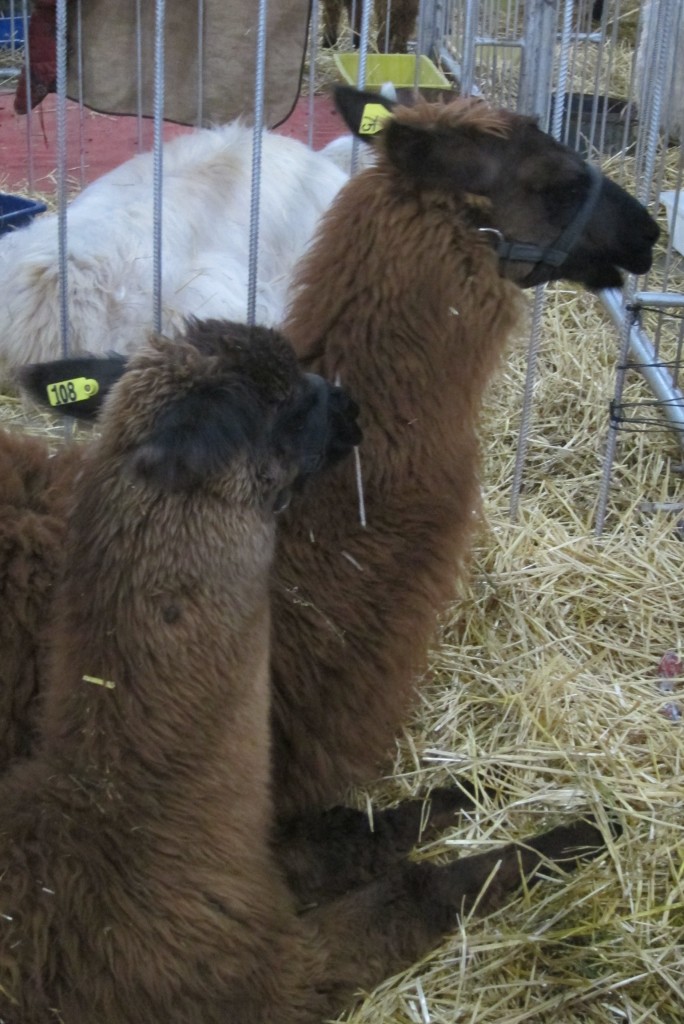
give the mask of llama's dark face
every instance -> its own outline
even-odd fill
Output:
[[[423,104],[411,109],[394,107],[380,97],[342,88],[336,94],[337,104],[352,130],[358,130],[370,102],[377,113],[380,104],[391,111],[377,137],[379,150],[402,179],[421,191],[433,190],[462,197],[471,214],[473,226],[491,229],[487,236],[501,257],[502,273],[523,287],[561,278],[576,281],[593,290],[621,286],[623,271],[640,274],[649,270],[659,229],[644,207],[617,184],[589,166],[577,153],[540,131],[533,120],[509,112],[491,110],[483,103],[471,100],[457,101],[447,106]]]
[[[301,373],[290,345],[275,331],[219,321],[189,323],[185,338],[157,339],[130,361],[82,357],[25,367],[20,377],[25,388],[43,403],[55,405],[68,414],[94,419],[102,407],[101,426],[114,453],[119,452],[130,476],[154,488],[175,492],[192,490],[212,481],[219,482],[239,463],[242,467],[238,490],[246,499],[276,509],[282,502],[282,494],[308,476],[343,458],[360,439],[356,406],[342,390],[313,375]],[[110,401],[103,403],[104,396],[117,384]]]
[[[503,273],[526,288],[555,279],[576,281],[593,290],[621,286],[624,272],[643,274],[650,269],[660,228],[638,201],[616,183],[587,164],[579,155],[542,132],[528,119],[510,115],[510,133],[507,137],[486,139],[484,151],[489,183],[477,192],[490,200],[490,223],[505,239],[501,249]],[[514,243],[539,247],[536,255]]]

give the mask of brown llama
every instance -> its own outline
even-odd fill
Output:
[[[80,472],[83,450],[79,444],[56,446],[53,452],[45,440],[0,430],[0,479],[2,483],[2,500],[0,504],[0,589],[3,611],[0,621],[0,775],[15,758],[30,754],[35,738],[35,722],[45,667],[44,625],[51,604],[55,580],[62,566],[65,520],[76,475]],[[120,375],[123,362],[114,358],[102,366],[100,392],[87,403],[90,417],[99,406],[100,399]]]
[[[350,128],[385,126],[375,136],[378,164],[353,178],[338,195],[299,271],[295,297],[283,328],[306,369],[343,382],[360,406],[364,440],[359,453],[367,524],[360,524],[354,465],[347,461],[294,503],[280,522],[273,585],[274,784],[277,810],[283,817],[339,801],[350,784],[371,782],[388,763],[427,659],[439,612],[453,596],[459,567],[467,554],[479,496],[477,426],[485,388],[518,318],[520,289],[561,277],[595,289],[621,285],[620,268],[639,274],[648,270],[659,228],[643,207],[618,186],[540,130],[533,120],[470,100],[398,108],[378,96],[339,87],[336,101]],[[377,122],[378,103],[393,114]]]
[[[81,455],[79,449],[65,449],[52,455],[44,441],[24,436],[0,433],[0,478],[2,482],[2,508],[0,514],[0,540],[1,588],[4,613],[0,617],[0,774],[14,758],[29,754],[35,738],[36,699],[42,688],[44,649],[39,627],[50,604],[56,576],[62,564],[65,518],[74,477],[79,470]]]
[[[273,585],[274,782],[280,818],[339,802],[350,784],[371,782],[391,757],[398,730],[407,716],[439,613],[453,595],[459,566],[467,555],[479,497],[477,427],[483,392],[517,320],[520,288],[563,276],[596,289],[620,284],[620,267],[640,274],[648,268],[659,229],[644,209],[627,193],[542,132],[529,119],[467,100],[443,106],[396,107],[377,138],[378,164],[350,181],[333,206],[303,267],[286,328],[306,366],[333,378],[337,373],[361,403],[365,437],[360,453],[368,524],[359,525],[353,465],[338,466],[311,491],[301,494],[281,519]],[[336,99],[351,128],[374,120],[380,98],[340,88]],[[25,661],[35,657],[36,636],[47,605],[35,601],[34,635],[25,623]],[[31,709],[14,700],[12,735],[22,735],[18,723]],[[27,580],[37,570],[29,564],[22,570]]]
[[[89,445],[73,489],[64,542],[66,566],[57,586],[37,752],[8,770],[0,782],[0,1019],[9,1024],[319,1024],[351,1003],[360,987],[368,988],[429,950],[474,903],[489,878],[481,909],[495,906],[549,858],[571,866],[603,845],[599,829],[580,821],[527,841],[441,867],[400,861],[363,886],[354,877],[358,842],[351,847],[350,891],[328,901],[319,886],[317,907],[301,914],[271,852],[269,625],[269,574],[274,547],[275,513],[297,480],[342,454],[358,439],[350,405],[319,378],[301,373],[291,350],[275,332],[217,323],[191,326],[186,339],[154,340],[134,358],[102,411],[101,436]],[[296,838],[299,858],[316,857],[317,836]],[[25,384],[43,391],[46,379],[43,367],[25,374]],[[65,370],[58,365],[51,387],[68,392]],[[98,363],[89,359],[81,376],[98,381]]]

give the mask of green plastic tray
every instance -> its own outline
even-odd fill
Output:
[[[416,84],[416,56],[411,54],[367,54],[365,87],[372,90],[379,89],[385,82],[390,82],[398,89],[413,89]],[[419,59],[419,73],[417,83],[419,90],[450,90],[451,86],[447,78],[426,55],[421,55]],[[352,85],[356,85],[358,77],[359,53],[335,53],[335,62],[344,81]]]

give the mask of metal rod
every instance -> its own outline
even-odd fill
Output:
[[[362,0],[359,51],[359,59],[357,77],[357,87],[360,91],[365,88],[371,11],[371,0]],[[359,141],[358,137],[354,136],[352,144],[351,161],[351,175],[356,173],[358,163]]]
[[[248,281],[247,322],[252,327],[256,321],[256,305],[257,293],[261,168],[262,141],[264,126],[264,90],[266,57],[268,0],[259,0],[256,52],[255,87],[254,94],[254,116],[251,187]]]
[[[308,147],[313,150],[313,142],[315,111],[315,65],[318,48],[319,26],[319,5],[318,0],[312,0],[310,14],[309,66],[309,84],[308,107],[307,140]]]
[[[205,17],[204,0],[198,0],[197,33],[197,114],[196,124],[199,128],[203,125],[204,117],[204,76],[205,70],[204,61],[205,39]]]
[[[359,60],[357,80],[358,89],[362,89],[365,87],[367,66],[367,59],[369,44],[369,40],[371,9],[371,0],[362,0],[359,48]]]
[[[84,188],[86,175],[85,158],[85,114],[83,90],[83,77],[84,73],[83,54],[82,21],[82,0],[77,0],[76,11],[77,63],[77,95],[79,115],[79,179],[80,187]]]
[[[474,95],[475,79],[475,43],[478,5],[477,0],[466,0],[461,58],[462,62],[462,76],[460,82],[461,95],[465,96]]]
[[[163,209],[163,121],[165,78],[165,56],[164,39],[165,17],[165,0],[155,0],[154,51],[154,120],[153,163],[153,321],[155,331],[161,332],[162,322],[162,231]]]
[[[142,32],[141,9],[141,0],[136,0],[136,81],[137,85],[136,102],[137,134],[137,149],[140,153],[143,148],[143,75],[142,68],[143,64],[142,53]]]
[[[33,124],[31,78],[31,55],[30,48],[28,0],[22,0],[22,14],[24,41],[24,78],[26,94],[26,128],[27,150],[27,178],[29,191],[34,192],[34,171],[32,125]]]
[[[533,395],[539,349],[540,349],[542,328],[542,317],[545,300],[545,287],[541,285],[535,288],[531,331],[528,345],[527,368],[522,410],[509,511],[511,519],[517,519],[524,466],[528,448],[533,402]]]
[[[635,306],[646,306],[658,308],[680,308],[684,307],[684,294],[674,293],[638,291],[634,293],[632,301]]]
[[[562,140],[565,98],[568,91],[569,65],[574,7],[574,0],[564,0],[558,75],[555,92],[556,99],[552,112],[550,128],[550,132],[556,140]]]
[[[67,62],[67,0],[57,0],[56,9],[56,80],[57,102],[56,130],[57,148],[58,242],[59,290],[59,318],[62,356],[66,357],[69,353],[67,233],[67,179],[66,84]]]

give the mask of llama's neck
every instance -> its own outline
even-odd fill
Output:
[[[408,191],[385,170],[369,170],[349,183],[325,219],[319,237],[301,270],[295,298],[284,331],[310,368],[330,378],[339,377],[361,405],[365,437],[373,430],[390,436],[419,415],[436,421],[456,417],[473,426],[485,387],[517,317],[517,288],[499,276],[497,260],[485,235],[476,235],[468,211],[454,199]]]
[[[86,463],[69,527],[65,574],[56,596],[57,620],[53,626],[53,655],[44,714],[45,756],[60,772],[85,779],[94,787],[104,783],[128,803],[151,798],[187,802],[189,816],[204,798],[238,799],[245,778],[268,779],[268,649],[269,621],[266,591],[272,541],[272,527],[248,512],[232,514],[212,495],[158,497],[113,477],[111,482],[98,479],[98,469]]]

